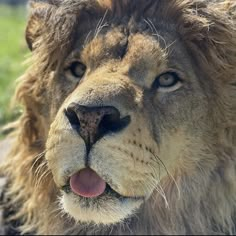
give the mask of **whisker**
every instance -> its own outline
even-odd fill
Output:
[[[49,175],[50,173],[51,175],[51,171],[49,170],[48,170],[43,173],[45,174],[42,174],[39,178],[38,177],[36,182],[35,185],[36,187],[40,186],[43,180],[47,178]]]
[[[169,171],[162,160],[156,155],[152,152],[150,153],[161,163],[165,170],[167,174],[173,181],[177,189],[178,193],[178,194],[179,200],[181,196],[180,192],[180,189],[177,183],[177,182],[173,176]]]
[[[167,48],[167,44],[165,39],[163,39],[165,38],[161,36],[158,32],[155,26],[152,21],[148,18],[147,21],[148,19],[148,21],[152,26],[154,30],[154,34],[153,35],[158,37],[158,39],[160,39],[164,42],[165,48]]]
[[[85,40],[83,44],[83,48],[85,48],[85,45],[88,43],[90,35],[91,35],[92,31],[90,30],[85,39]]]
[[[45,149],[44,151],[36,155],[33,159],[35,159],[35,160],[32,165],[29,171],[32,172],[33,170],[33,169],[39,160],[45,155],[46,151]]]
[[[154,30],[152,24],[150,24],[148,20],[144,19],[144,22],[148,25],[152,32],[153,34],[154,32]]]
[[[169,204],[165,193],[162,187],[157,181],[154,177],[153,179],[153,183],[149,183],[150,188],[153,192],[153,188],[155,192],[156,190],[157,192],[163,199],[165,203],[167,209],[168,207],[169,209]],[[153,195],[152,193],[152,197],[153,199]]]
[[[171,43],[168,45],[167,44],[166,40],[159,34],[158,33],[158,32],[153,22],[149,19],[143,19],[146,24],[148,25],[152,32],[154,36],[156,36],[163,41],[165,46],[165,50],[167,50],[176,43],[177,40],[175,40]]]
[[[109,25],[106,23],[103,25],[102,25],[105,19],[108,12],[108,10],[106,10],[104,15],[100,21],[99,21],[97,26],[95,30],[94,38],[96,38],[104,26],[105,27]]]

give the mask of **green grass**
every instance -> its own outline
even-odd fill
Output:
[[[15,80],[22,74],[25,69],[22,64],[28,51],[26,45],[24,38],[24,34],[26,23],[26,18],[27,18],[25,9],[22,7],[16,8],[12,8],[4,5],[0,5],[0,126],[5,124],[10,121],[14,119],[17,114],[16,110],[10,110],[10,102],[14,94]]]

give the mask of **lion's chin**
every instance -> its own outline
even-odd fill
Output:
[[[64,211],[72,217],[77,221],[85,223],[92,223],[97,224],[110,225],[119,223],[135,214],[140,207],[144,200],[140,198],[117,198],[113,196],[105,195],[101,197],[91,199],[83,198],[72,193],[63,193],[61,200],[62,208],[63,206]]]

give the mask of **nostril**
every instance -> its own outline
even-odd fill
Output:
[[[118,132],[120,131],[127,126],[130,122],[130,116],[127,116],[121,119],[120,116],[120,114],[108,114],[103,117],[100,123],[98,128],[99,130],[100,135],[103,135],[109,132]]]
[[[80,122],[78,117],[76,113],[76,112],[69,108],[64,111],[64,112],[70,123],[73,128],[73,129],[78,130],[79,130],[80,126]]]
[[[102,107],[88,107],[72,103],[68,108],[63,111],[68,120],[71,126],[79,135],[84,141],[86,145],[87,151],[88,152],[93,144],[95,143],[105,135],[109,133],[116,133],[121,131],[129,125],[131,121],[131,117],[127,116],[122,118],[119,110],[114,107],[108,107],[110,106]]]
[[[106,131],[112,131],[114,130],[116,125],[120,119],[119,115],[117,113],[116,115],[112,114],[113,115],[105,115],[100,122],[99,126],[99,130],[102,134],[103,133]]]

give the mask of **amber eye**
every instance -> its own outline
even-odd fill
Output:
[[[168,73],[161,74],[161,75],[157,77],[152,86],[153,88],[158,89],[163,89],[167,88],[165,89],[171,88],[173,87],[174,89],[175,85],[176,85],[181,81],[178,75],[176,74],[178,73],[172,72],[166,72]]]
[[[84,75],[86,71],[86,66],[83,64],[79,62],[74,62],[67,68],[67,72],[71,73],[70,74],[70,76],[72,76],[76,78],[82,78]]]

